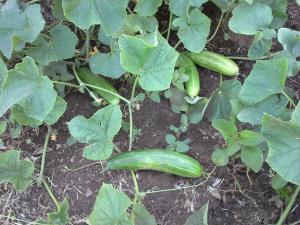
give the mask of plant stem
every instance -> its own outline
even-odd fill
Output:
[[[129,114],[129,124],[130,122],[129,131],[129,144],[128,151],[130,151],[132,150],[133,134],[133,126],[132,107],[132,102],[134,101],[136,88],[139,76],[136,76],[133,86],[131,94],[130,104],[128,104]],[[140,195],[139,187],[136,176],[134,170],[131,170],[131,173],[134,184],[135,189],[135,193],[133,202],[133,206],[132,211],[134,211],[136,203],[137,203],[139,195]],[[131,216],[132,223],[134,224],[134,213],[132,213]]]
[[[241,60],[250,61],[254,61],[268,59],[272,57],[272,55],[266,55],[268,56],[264,56],[255,58],[244,57],[234,56],[227,56],[228,58],[236,60]]]
[[[181,41],[180,40],[175,44],[174,49],[176,50],[179,45],[180,45]]]
[[[289,202],[284,211],[281,215],[279,219],[279,220],[276,225],[283,225],[284,223],[284,222],[288,216],[290,211],[291,210],[294,203],[295,202],[298,195],[300,191],[300,184],[296,189],[292,196],[291,200]]]
[[[85,56],[88,60],[89,56],[90,48],[90,31],[88,28],[85,32],[86,35],[84,47],[85,51]]]
[[[43,182],[43,184],[45,187],[49,195],[53,201],[57,209],[59,209],[60,205],[58,201],[55,197],[49,186],[45,180],[41,181]]]
[[[296,105],[291,97],[284,91],[280,92],[288,99],[291,105],[295,108],[296,108]]]
[[[78,74],[77,74],[75,66],[72,66],[73,72],[78,82],[81,87],[88,87],[99,90],[103,91],[112,95],[116,97],[117,97],[122,100],[128,104],[132,103],[131,102],[131,101],[118,94],[104,88],[99,87],[94,85],[87,84],[82,82],[78,76]]]
[[[26,2],[26,5],[35,4],[33,3],[40,2],[40,0],[39,0],[33,0]]]
[[[40,172],[38,179],[37,178],[38,185],[42,185],[41,184],[44,179],[44,172],[45,164],[46,154],[47,150],[50,137],[51,131],[52,133],[52,128],[50,126],[46,126],[48,127],[48,131],[46,136],[45,138],[44,145],[42,153],[42,158]]]
[[[172,18],[172,14],[170,11],[169,20],[169,21],[167,33],[167,37],[166,38],[168,42],[169,39],[171,30]]]
[[[225,13],[223,12],[222,12],[216,28],[214,32],[211,37],[207,40],[207,44],[208,43],[213,40],[219,29],[223,19],[223,17]]]
[[[80,86],[78,85],[66,82],[60,81],[52,81],[52,83],[57,84],[59,84],[71,87],[78,88],[79,90]]]

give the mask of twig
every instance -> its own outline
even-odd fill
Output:
[[[219,29],[223,19],[223,17],[225,13],[226,12],[222,12],[216,28],[214,32],[210,38],[208,39],[206,44],[213,40]]]
[[[284,211],[281,215],[279,219],[279,220],[276,225],[283,225],[285,221],[288,216],[291,209],[300,191],[300,184],[296,189],[291,198],[291,199],[286,207]]]
[[[49,126],[47,126],[48,130],[47,134],[45,138],[44,145],[42,153],[42,158],[40,172],[39,176],[37,180],[38,185],[42,185],[41,184],[44,179],[44,173],[45,163],[46,155],[48,147],[48,145],[50,137],[52,130],[53,129]]]

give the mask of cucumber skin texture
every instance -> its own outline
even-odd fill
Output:
[[[217,53],[212,52],[208,51],[202,51],[199,53],[195,53],[189,52],[185,54],[196,64],[202,67],[222,74],[222,75],[233,76],[237,75],[239,72],[239,68],[236,63],[227,57],[224,56]]]
[[[169,150],[157,149],[145,149],[141,150],[136,150],[128,152],[122,153],[108,160],[107,164],[107,168],[113,170],[123,169],[130,170],[153,170],[167,173],[184,177],[192,178],[196,178],[200,177],[203,173],[203,168],[198,161],[184,154]]]
[[[118,92],[108,81],[101,77],[92,73],[88,68],[83,67],[77,70],[78,77],[85,83],[107,89],[108,90],[117,94],[118,94]],[[119,98],[103,91],[96,89],[90,88],[97,93],[104,99],[111,104],[119,104],[120,100]]]
[[[179,58],[179,68],[183,70],[186,75],[188,75],[189,79],[185,84],[187,94],[191,97],[195,97],[199,95],[200,91],[200,80],[198,71],[196,66],[190,58],[182,54],[181,54]]]

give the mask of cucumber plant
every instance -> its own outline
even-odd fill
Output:
[[[221,12],[215,31],[211,30],[211,18],[202,11],[207,0],[183,1],[172,0],[104,1],[99,0],[87,1],[53,0],[53,13],[56,22],[45,25],[39,0],[26,1],[8,0],[0,5],[0,136],[8,129],[12,138],[21,134],[22,126],[36,128],[46,125],[48,130],[45,138],[38,178],[34,178],[35,164],[27,159],[22,159],[21,149],[7,150],[0,138],[0,183],[9,182],[18,190],[23,191],[36,181],[46,189],[58,210],[49,214],[46,220],[37,220],[38,224],[67,224],[71,221],[68,216],[69,204],[66,198],[62,203],[56,200],[44,174],[48,144],[52,129],[67,108],[64,91],[69,87],[88,94],[101,108],[89,118],[78,115],[67,123],[70,133],[76,141],[84,144],[83,157],[90,160],[107,160],[107,169],[130,169],[135,189],[134,199],[130,198],[109,184],[103,184],[99,191],[93,210],[86,222],[91,225],[119,223],[129,225],[156,224],[155,219],[142,204],[143,196],[149,192],[140,192],[135,169],[151,169],[187,177],[199,177],[205,172],[197,160],[175,151],[184,152],[189,149],[190,139],[179,140],[180,134],[187,131],[189,124],[198,124],[205,118],[221,133],[227,144],[227,149],[216,149],[211,156],[218,167],[226,165],[230,157],[240,152],[241,159],[253,172],[259,172],[265,160],[276,174],[273,179],[273,186],[280,187],[288,182],[296,187],[285,210],[279,218],[278,225],[283,224],[300,190],[300,151],[300,105],[286,86],[286,80],[300,71],[300,32],[286,27],[288,1],[232,0],[227,1],[211,0]],[[137,150],[133,148],[134,137],[139,128],[134,129],[133,112],[144,97],[144,93],[136,94],[137,87],[156,102],[160,102],[160,91],[169,100],[173,111],[182,114],[181,126],[170,128],[177,135],[169,134],[165,137],[169,145],[164,149]],[[208,45],[222,29],[225,22],[233,34],[224,34],[224,37],[239,34],[252,36],[253,40],[246,56],[224,56],[216,52],[208,51]],[[204,68],[219,74],[220,83],[217,89],[210,95],[201,96],[201,78],[206,75]],[[122,126],[128,129],[128,150],[124,153],[115,145],[114,140],[121,128],[125,115],[129,122]],[[208,203],[189,217],[185,224],[207,224]],[[239,68],[233,60],[248,60],[256,62],[242,85],[239,75]],[[169,22],[165,31],[154,16],[163,3],[169,10]],[[116,79],[124,83],[131,81],[132,89],[124,95],[113,84]],[[271,52],[274,38],[283,46],[279,52]],[[252,125],[250,129],[237,131],[238,123]],[[170,40],[172,33],[180,40],[174,45]],[[254,16],[260,20],[253,20]]]

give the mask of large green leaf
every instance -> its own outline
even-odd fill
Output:
[[[157,225],[156,221],[153,215],[151,215],[143,204],[139,203],[134,206],[134,212],[133,210],[134,216],[134,224],[137,225]]]
[[[271,29],[267,29],[263,31],[259,31],[255,34],[254,39],[248,51],[248,55],[250,58],[254,58],[263,56],[267,54],[270,50],[272,46],[272,40],[276,35],[276,34],[275,30]]]
[[[0,95],[2,91],[2,87],[4,83],[7,78],[8,73],[7,68],[1,57],[0,58]]]
[[[95,206],[94,204],[93,210],[89,217],[88,216],[87,223],[90,225],[133,225],[127,217],[126,211],[131,204],[131,200],[125,194],[114,189],[112,185],[104,183],[101,188],[96,199]]]
[[[204,205],[199,209],[192,214],[187,220],[184,224],[185,225],[208,225],[208,203],[207,203]]]
[[[106,54],[102,53],[97,53],[90,58],[89,64],[91,69],[93,73],[98,74],[100,74],[104,76],[113,78],[117,78],[121,77],[124,73],[125,72],[123,68],[120,63],[120,51],[119,49],[115,49],[111,51],[112,52]]]
[[[47,41],[41,34],[33,44],[35,46],[26,51],[27,54],[35,59],[40,64],[46,65],[50,62],[56,61],[64,59],[72,58],[75,53],[75,48],[77,44],[78,40],[77,36],[66,26],[62,25],[56,25],[51,28],[50,32],[51,40]]]
[[[272,14],[272,10],[269,5],[258,2],[256,2],[253,4],[249,4],[245,2],[244,2],[240,4],[232,11],[232,16],[229,21],[229,25],[230,29],[236,33],[238,33],[248,35],[253,35],[257,33],[257,31],[263,30],[267,28],[271,23],[273,18]]]
[[[275,0],[264,0],[265,3],[269,5],[272,9],[273,19],[271,25],[272,28],[277,29],[282,27],[285,23],[287,19],[288,18],[287,13],[288,0],[279,0],[281,1]]]
[[[67,199],[63,199],[65,200],[61,203],[60,203],[59,207],[56,212],[49,213],[48,215],[48,219],[51,224],[52,225],[66,225],[70,223],[69,215],[68,214],[69,208],[69,204]]]
[[[300,125],[295,123],[292,121],[288,122],[282,121],[267,114],[263,117],[262,126],[262,133],[264,137],[267,141],[269,148],[269,152],[266,160],[273,170],[277,172],[281,177],[290,182],[300,185]]]
[[[114,34],[120,31],[125,22],[126,16],[126,8],[129,0],[115,0],[111,1],[103,0],[78,0],[74,1],[66,0],[61,1],[63,4],[64,14],[66,18],[82,29],[87,29],[96,24],[101,24],[104,31],[108,34]]]
[[[296,57],[300,56],[300,32],[295,30],[292,30],[288,28],[280,28],[278,31],[278,40],[282,45],[284,49],[288,51],[295,57]]]
[[[139,0],[136,5],[135,7],[135,11],[139,14],[143,16],[151,16],[155,14],[162,3],[162,0]]]
[[[238,134],[237,129],[235,125],[232,121],[228,121],[223,119],[218,119],[220,120],[215,120],[212,124],[212,126],[220,132],[226,142],[227,142],[231,139],[236,139],[238,138]]]
[[[207,2],[207,0],[170,0],[169,2],[169,6],[171,13],[175,14],[176,16],[183,17],[188,15],[189,7],[192,6],[196,7],[196,8],[200,7],[203,3]]]
[[[17,103],[22,106],[24,111],[26,115],[34,119],[42,121],[50,112],[53,108],[56,100],[57,95],[53,88],[53,84],[49,78],[41,75],[38,72],[37,66],[35,64],[32,58],[28,57],[24,57],[23,62],[17,64],[14,69],[9,70],[7,79],[4,84],[2,92],[0,96],[0,117],[12,106]]]
[[[64,15],[62,4],[62,0],[54,0],[53,3],[53,11],[52,9],[53,16],[61,20],[67,20],[65,16]]]
[[[232,79],[234,80],[229,80],[222,82],[218,89],[214,91],[212,95],[210,96],[206,111],[208,118],[211,122],[217,119],[229,119],[230,115],[232,111],[232,106],[230,100],[232,99],[236,99],[241,88],[241,83],[237,80]]]
[[[25,160],[21,160],[19,159],[20,155],[20,151],[12,150],[11,150],[4,153],[0,153],[0,183],[7,182],[7,181],[13,183],[14,186],[17,190],[22,191],[24,190],[31,184],[32,180],[32,175],[34,171],[34,165],[35,164],[30,161]]]
[[[284,87],[287,76],[288,70],[288,65],[287,60],[282,58],[283,59],[277,59],[261,61],[257,61],[249,75],[245,81],[243,85],[239,94],[239,99],[244,103],[250,105],[255,104],[261,101],[274,94],[283,92]]]
[[[187,17],[182,17],[176,18],[173,22],[173,26],[178,27],[178,36],[183,43],[185,47],[189,50],[193,52],[200,52],[205,47],[210,30],[210,26],[211,22],[209,18],[198,9],[193,9]]]
[[[0,8],[0,50],[6,58],[11,58],[12,50],[20,50],[24,47],[26,42],[33,42],[37,37],[40,32],[43,28],[45,23],[41,13],[41,8],[39,4],[30,5],[23,10],[18,3],[14,0],[8,0],[5,5]]]
[[[164,90],[169,88],[171,83],[175,64],[179,55],[168,43],[160,34],[157,34],[157,38],[158,42],[157,46],[150,45],[139,37],[132,36],[126,35],[122,35],[119,40],[119,44],[121,51],[121,64],[125,70],[131,73],[135,74],[139,76],[139,83],[144,90],[151,91],[159,91]]]
[[[286,58],[288,61],[288,76],[293,76],[297,75],[297,74],[300,70],[300,61],[297,61],[296,57],[291,54],[288,50],[283,50],[278,52],[273,56],[274,60],[276,58]]]
[[[249,147],[243,146],[241,149],[241,158],[242,162],[243,162],[256,173],[260,171],[262,167],[263,163],[263,153],[261,149],[255,146],[251,147]]]
[[[300,103],[299,101],[292,115],[292,117],[291,121],[295,123],[299,126],[300,126]]]
[[[88,144],[88,146],[84,148],[83,156],[88,159],[93,160],[104,160],[110,157],[113,149],[113,145],[112,141],[115,135],[117,134],[121,127],[122,113],[119,105],[110,105],[105,107],[105,108],[98,110],[89,120],[82,116],[77,116],[67,123],[71,134],[77,141]]]
[[[246,106],[241,110],[237,116],[238,120],[244,123],[249,123],[253,125],[261,125],[261,121],[264,114],[267,113],[276,117],[281,115],[284,111],[289,101],[286,97],[282,95],[278,96],[276,95],[272,95],[262,101],[261,101],[254,105]]]

